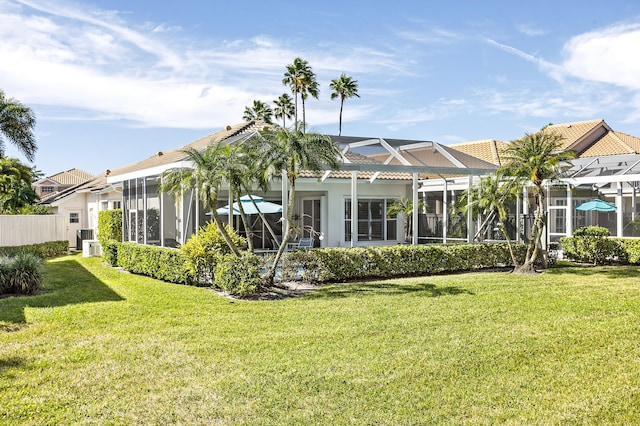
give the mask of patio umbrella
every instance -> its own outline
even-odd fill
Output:
[[[577,210],[586,211],[616,212],[617,208],[614,204],[599,199],[595,199],[584,203],[576,207]]]
[[[261,213],[265,214],[282,212],[282,205],[277,204],[266,201],[261,197],[257,196],[251,196],[245,195],[240,198],[240,202],[242,202],[243,209],[247,215]],[[229,205],[225,206],[217,209],[217,213],[220,215],[229,215]],[[238,201],[237,201],[232,204],[233,215],[239,215],[240,211]],[[252,197],[258,207],[258,211],[251,200]]]

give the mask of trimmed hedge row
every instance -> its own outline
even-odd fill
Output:
[[[640,264],[640,239],[611,238],[596,236],[575,236],[571,237],[562,237],[560,240],[565,257],[577,261],[589,262],[595,264],[603,264],[614,259],[623,264]]]
[[[121,267],[132,273],[145,275],[165,281],[181,284],[194,284],[193,278],[186,268],[183,253],[178,249],[167,248],[143,245],[131,242],[121,243],[115,242],[117,259],[116,264]],[[113,247],[110,246],[107,250],[109,259],[112,260],[113,254]]]
[[[478,244],[435,245],[406,245],[357,248],[334,248],[287,252],[283,258],[282,280],[299,279],[322,282],[370,278],[387,278],[411,275],[424,275],[448,272],[458,272],[509,265],[513,265],[507,243],[484,243]],[[514,246],[519,263],[523,261],[526,253],[526,245],[520,244]]]
[[[14,256],[20,253],[30,253],[43,259],[56,257],[68,254],[69,250],[69,242],[65,240],[63,241],[56,241],[29,245],[10,247],[8,246],[0,247],[0,256]]]

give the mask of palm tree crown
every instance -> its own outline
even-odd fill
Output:
[[[5,93],[0,88],[0,157],[4,156],[5,145],[2,136],[3,135],[21,151],[29,161],[33,161],[37,147],[34,136],[32,131],[35,125],[35,117],[31,109],[25,106],[15,99],[5,97]]]
[[[288,94],[284,93],[277,100],[273,100],[276,107],[274,110],[274,117],[277,119],[283,119],[282,127],[286,127],[286,119],[289,118],[289,119],[294,118],[295,110],[295,106],[292,98]]]
[[[295,99],[295,114],[296,128],[298,125],[298,96],[299,94],[302,102],[302,129],[304,134],[306,123],[305,101],[310,95],[318,100],[319,94],[319,86],[317,82],[315,74],[307,61],[298,57],[294,59],[293,63],[288,65],[282,81],[283,85],[288,85],[291,89]]]
[[[339,78],[332,80],[329,86],[333,91],[331,94],[331,99],[341,98],[340,99],[339,130],[339,135],[341,135],[343,109],[344,101],[349,98],[354,96],[359,97],[358,90],[358,81],[343,73]]]
[[[268,124],[272,124],[273,111],[271,109],[265,102],[258,100],[254,100],[252,106],[245,107],[243,118],[246,122],[251,121],[260,120]]]

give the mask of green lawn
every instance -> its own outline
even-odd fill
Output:
[[[103,265],[100,259],[71,256],[48,262],[46,293],[33,297],[0,299],[0,424],[248,424],[252,425],[429,424],[640,424],[640,275],[637,267],[559,268],[534,276],[518,276],[505,273],[480,273],[330,285],[306,297],[276,301],[232,301],[204,288],[186,287],[124,273]]]

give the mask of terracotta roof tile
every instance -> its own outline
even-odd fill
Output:
[[[74,168],[46,177],[62,185],[76,185],[84,182],[93,178],[94,176],[87,172],[76,168]]]
[[[162,152],[159,152],[147,159],[108,171],[108,176],[115,176],[146,169],[170,164],[184,160],[186,156],[183,151],[188,148],[192,148],[198,150],[202,150],[212,143],[217,142],[245,134],[264,129],[265,124],[258,121],[253,121],[249,122],[245,122],[232,126],[228,126],[224,129],[199,139],[183,146]]]
[[[593,157],[615,155],[635,153],[637,152],[627,144],[613,132],[609,132],[593,143],[586,149],[580,153],[580,157]]]
[[[493,139],[487,139],[485,140],[473,141],[447,145],[457,150],[495,165],[500,166],[501,164],[501,155],[508,143]]]
[[[561,148],[564,150],[571,147],[582,139],[590,132],[600,126],[607,126],[603,119],[598,119],[596,120],[591,120],[551,125],[546,128],[548,130],[556,133],[562,137]]]

